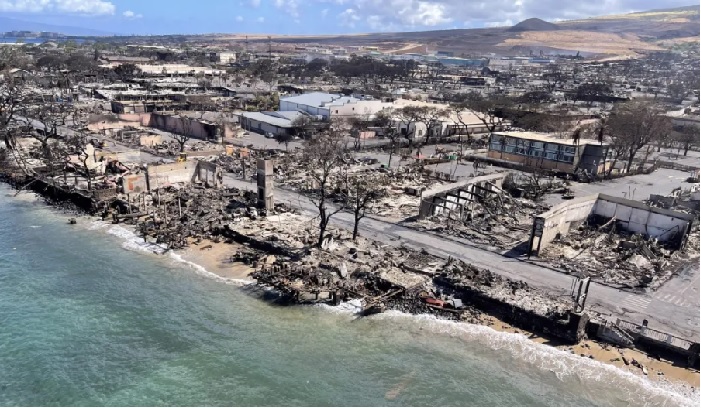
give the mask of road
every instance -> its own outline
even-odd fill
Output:
[[[660,168],[649,174],[640,174],[601,182],[589,183],[584,183],[572,182],[570,187],[574,192],[577,197],[581,197],[598,193],[603,193],[608,195],[642,201],[649,199],[650,194],[668,195],[676,188],[688,189],[693,185],[685,181],[690,174],[677,170]],[[555,205],[563,202],[560,194],[547,196],[545,202],[550,205]]]
[[[684,276],[671,280],[654,294],[639,294],[628,292],[593,282],[590,286],[588,306],[597,312],[637,323],[647,319],[651,328],[677,335],[690,340],[699,339],[699,273],[698,264],[687,270]],[[470,246],[449,237],[442,237],[408,228],[373,217],[367,217],[361,221],[360,232],[364,237],[393,245],[403,244],[416,250],[425,249],[432,254],[444,257],[453,257],[513,279],[522,280],[533,286],[540,288],[555,296],[568,296],[574,278],[560,272],[530,263],[520,258],[509,258],[497,253]],[[274,194],[276,201],[286,203],[299,210],[302,215],[312,218],[318,215],[315,206],[308,198],[290,190],[276,188]],[[353,229],[353,214],[341,212],[331,218],[332,225],[346,229]],[[224,178],[224,185],[243,189],[256,190],[256,185],[251,182],[237,179],[227,173]],[[678,294],[679,290],[685,290],[684,301],[678,296],[674,298],[666,295]]]
[[[593,282],[590,287],[588,306],[597,312],[635,322],[649,321],[649,327],[683,337],[690,340],[699,341],[699,264],[693,264],[653,293],[639,294],[627,292]],[[500,254],[470,245],[466,242],[450,237],[444,237],[411,229],[370,216],[362,220],[359,230],[364,237],[394,245],[404,245],[417,250],[424,249],[435,255],[456,258],[513,279],[521,280],[557,296],[568,296],[573,278],[560,272],[530,263],[523,259],[506,257]],[[652,174],[633,176],[605,183],[585,184],[576,183],[577,195],[599,192],[616,195],[629,191],[640,199],[651,193],[669,193],[658,188],[663,184],[669,190],[683,183],[685,175],[679,171],[660,169]],[[300,211],[303,216],[314,218],[318,213],[313,203],[307,198],[293,191],[275,188],[275,201],[287,203]],[[340,212],[332,217],[332,225],[350,230],[353,226],[353,218],[350,213]],[[224,178],[225,185],[256,191],[253,181],[244,181],[227,174]],[[142,152],[141,157],[145,163],[164,159]],[[61,133],[68,135],[74,132],[70,129],[61,127]],[[40,123],[32,121],[35,127],[42,128]],[[116,144],[114,148],[126,148]]]

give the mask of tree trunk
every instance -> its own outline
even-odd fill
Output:
[[[617,165],[618,157],[615,157],[612,162],[607,173],[607,177],[609,177],[610,179],[613,170],[614,170],[616,163]]]
[[[626,173],[629,173],[635,156],[635,151],[629,151],[629,153],[626,165]]]
[[[391,168],[391,165],[393,153],[395,148],[393,143],[392,143],[389,154],[388,167],[388,169]]]
[[[356,210],[354,216],[354,223],[352,239],[355,243],[356,242],[358,234],[359,223],[362,218],[363,217],[359,214],[358,210]]]
[[[326,210],[324,202],[324,198],[322,197],[318,207],[320,216],[319,228],[320,230],[316,247],[321,249],[323,241],[328,222],[326,215]]]

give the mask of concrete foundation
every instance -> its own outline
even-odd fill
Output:
[[[681,213],[661,208],[651,207],[640,202],[602,194],[596,194],[590,196],[577,199],[558,205],[534,218],[530,242],[530,253],[538,254],[540,250],[546,247],[559,235],[567,235],[573,225],[583,222],[592,216],[597,216],[607,219],[614,219],[618,228],[634,234],[639,234],[649,238],[655,238],[662,242],[668,241],[675,238],[680,238],[680,247],[684,244],[694,219],[693,215]]]

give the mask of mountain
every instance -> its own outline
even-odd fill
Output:
[[[515,25],[507,30],[511,32],[536,31],[551,31],[558,30],[560,27],[555,24],[547,22],[543,20],[536,18],[530,18]]]
[[[0,33],[10,31],[39,31],[54,32],[72,36],[93,36],[114,35],[114,33],[105,32],[100,30],[96,30],[79,27],[55,25],[36,22],[26,21],[0,16]]]
[[[663,9],[617,15],[611,15],[551,23],[536,18],[526,20],[512,27],[501,27],[474,29],[459,29],[410,32],[381,33],[329,36],[271,36],[276,43],[323,44],[345,46],[376,46],[384,52],[404,53],[415,52],[427,49],[452,52],[456,55],[483,55],[491,53],[498,55],[527,55],[538,52],[562,54],[572,54],[610,56],[636,56],[644,53],[662,50],[669,44],[699,41],[699,5],[669,9]],[[237,40],[236,36],[216,36],[222,40]],[[264,42],[266,37],[261,38],[250,42]]]

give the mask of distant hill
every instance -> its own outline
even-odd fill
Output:
[[[536,31],[550,31],[559,30],[560,27],[555,24],[547,22],[538,18],[530,18],[511,27],[506,31],[513,32]]]
[[[15,31],[38,31],[55,32],[71,36],[94,36],[115,35],[112,33],[79,27],[55,25],[21,20],[0,16],[0,32]]]
[[[399,54],[427,48],[435,50],[451,52],[456,55],[483,55],[491,53],[498,55],[528,55],[542,51],[546,54],[580,54],[584,56],[633,56],[665,49],[661,44],[699,40],[699,5],[678,8],[655,10],[617,15],[609,15],[552,23],[536,18],[525,20],[512,27],[497,27],[473,29],[459,29],[412,32],[400,32],[319,36],[272,36],[273,40],[280,43],[311,44],[323,44],[345,46],[377,46],[380,50]],[[213,36],[214,42],[218,38],[223,41],[232,40],[231,36]],[[267,40],[265,36],[250,42],[263,42]]]

